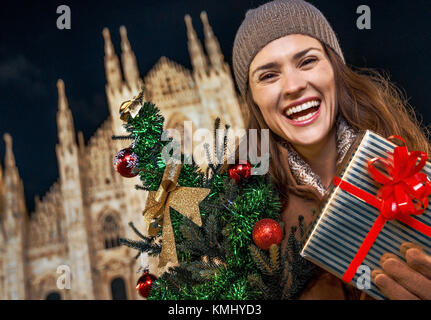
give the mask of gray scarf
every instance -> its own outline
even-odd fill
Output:
[[[315,173],[314,173],[309,165],[294,149],[288,142],[282,143],[288,150],[288,160],[292,174],[299,185],[310,185],[317,189],[322,196],[326,193],[326,189],[322,183],[320,177]],[[339,115],[336,125],[337,127],[337,154],[338,152],[337,165],[341,163],[347,151],[356,138],[357,136],[357,132],[347,124],[347,122]]]

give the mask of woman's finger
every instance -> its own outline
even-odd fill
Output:
[[[423,250],[421,246],[415,244],[409,243],[403,243],[400,249],[401,254],[405,257],[408,266],[420,273],[426,277],[431,280],[431,256],[427,255]]]
[[[388,299],[395,300],[419,300],[419,298],[410,292],[390,277],[381,270],[380,269],[376,269],[372,271],[371,276],[373,281],[380,290]]]
[[[431,280],[427,278],[420,273],[412,269],[406,264],[393,254],[386,253],[381,257],[380,264],[385,274],[386,274],[407,290],[418,297],[427,300],[431,299]]]

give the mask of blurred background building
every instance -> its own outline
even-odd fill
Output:
[[[245,115],[241,113],[241,101],[235,91],[231,71],[222,54],[219,43],[210,26],[206,13],[202,12],[200,17],[203,25],[205,51],[193,27],[191,17],[186,14],[185,19],[192,71],[162,56],[145,77],[141,78],[136,58],[128,39],[125,26],[120,28],[121,42],[121,62],[114,49],[109,30],[105,28],[103,32],[105,47],[106,96],[110,115],[85,144],[82,132],[75,133],[73,116],[69,108],[65,83],[59,79],[57,83],[58,96],[57,117],[58,140],[56,150],[59,172],[59,178],[42,198],[36,197],[34,212],[29,215],[26,208],[24,189],[15,161],[12,144],[12,136],[4,134],[6,148],[4,166],[0,171],[0,299],[137,299],[136,285],[140,260],[135,260],[136,251],[119,245],[119,237],[138,239],[128,225],[131,220],[142,231],[142,212],[145,205],[146,192],[136,190],[134,186],[140,182],[138,178],[128,179],[121,177],[112,166],[113,156],[120,150],[129,146],[130,141],[110,139],[114,135],[125,134],[118,112],[121,103],[134,97],[145,83],[145,100],[155,102],[165,119],[165,128],[176,128],[181,131],[184,121],[191,121],[194,128],[206,128],[212,130],[215,118],[220,117],[234,129],[243,128]],[[64,265],[70,267],[71,274],[70,289],[58,289],[57,280],[63,273],[56,268]],[[155,262],[146,258],[144,263],[150,265]]]

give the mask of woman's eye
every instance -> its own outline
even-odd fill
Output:
[[[261,80],[265,80],[269,79],[273,77],[273,74],[266,74],[262,76],[261,79]]]
[[[314,58],[310,58],[305,60],[304,61],[302,65],[307,65],[317,60]]]

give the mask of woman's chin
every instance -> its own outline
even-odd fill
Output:
[[[290,133],[288,134],[284,134],[282,137],[287,141],[294,146],[305,148],[311,148],[320,144],[325,141],[328,136],[329,131],[327,128],[317,127],[312,128],[312,127],[307,128],[303,127],[300,131],[302,132],[297,132],[294,134]]]

